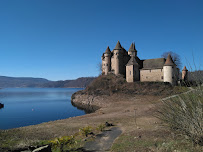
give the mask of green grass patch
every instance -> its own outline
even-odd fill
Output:
[[[163,134],[163,139],[159,138],[160,139],[150,138],[145,138],[143,139],[128,135],[121,135],[115,142],[112,147],[111,150],[111,151],[118,152],[123,152],[130,151],[128,152],[135,151],[144,152],[148,151],[167,152],[175,152],[173,151],[182,152],[201,152],[203,149],[203,147],[197,145],[193,145],[193,143],[188,140],[184,139],[183,137],[176,139],[169,138],[165,139]]]

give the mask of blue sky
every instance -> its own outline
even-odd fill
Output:
[[[114,47],[119,39],[122,45],[127,51],[133,41],[138,51],[138,56],[142,59],[159,58],[163,52],[172,51],[180,55],[183,65],[187,65],[189,63],[193,65],[193,55],[197,65],[202,70],[203,48],[203,0],[197,0],[121,0],[32,0],[0,0],[0,75],[23,77],[21,76],[37,77],[41,77],[53,80],[60,80],[73,79],[86,76],[97,76],[99,72],[97,65],[101,60],[101,56],[109,44],[111,51]]]

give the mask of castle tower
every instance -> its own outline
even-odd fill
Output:
[[[104,67],[105,75],[109,74],[107,73],[110,72],[111,68],[111,52],[109,46],[108,46],[104,54]]]
[[[135,48],[135,43],[132,43],[128,51],[128,55],[133,56],[133,57],[137,56],[137,50]]]
[[[164,75],[164,82],[168,82],[172,84],[172,85],[176,85],[175,84],[177,78],[175,78],[175,71],[176,65],[174,63],[170,54],[169,53],[165,63],[163,67]]]
[[[131,58],[127,64],[126,67],[126,81],[129,82],[139,81],[140,79],[139,65],[135,59],[134,55],[133,57],[132,55]]]
[[[187,81],[188,79],[188,71],[185,65],[182,71],[182,79],[183,81]]]
[[[121,70],[122,68],[122,47],[119,41],[118,41],[113,51],[114,53],[114,54],[115,70],[114,68],[115,72],[115,75],[121,74],[123,71]]]

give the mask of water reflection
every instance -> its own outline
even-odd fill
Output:
[[[9,88],[5,89],[0,89],[0,100],[7,106],[0,110],[0,129],[7,129],[37,124],[44,122],[67,118],[75,116],[84,115],[85,113],[84,111],[76,108],[72,106],[71,101],[71,95],[75,92],[80,90],[83,88]]]

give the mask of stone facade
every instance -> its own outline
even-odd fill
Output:
[[[143,69],[140,69],[140,81],[144,82],[145,81],[158,81],[163,82],[164,80],[163,69],[145,69],[147,70]]]
[[[106,50],[104,54],[103,52],[102,59],[102,73],[106,75],[110,73],[112,73],[116,75],[123,75],[126,79],[127,82],[143,81],[151,81],[168,82],[174,85],[177,84],[178,78],[179,73],[177,72],[179,71],[173,61],[169,53],[167,59],[163,58],[140,60],[137,56],[137,50],[135,49],[135,45],[133,42],[127,52],[121,45],[119,41],[118,42],[112,52],[108,46]],[[187,77],[187,70],[183,70],[184,79],[188,78]]]

